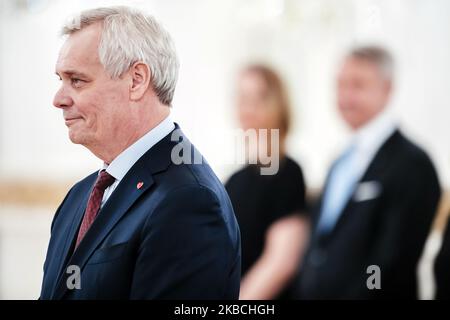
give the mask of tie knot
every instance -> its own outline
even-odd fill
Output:
[[[115,179],[114,177],[104,170],[103,169],[100,173],[100,174],[95,185],[95,188],[100,189],[103,191],[114,183]]]

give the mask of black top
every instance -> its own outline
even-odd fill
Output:
[[[294,213],[299,213],[303,214],[305,205],[305,186],[302,171],[298,164],[288,157],[280,159],[279,170],[275,175],[261,175],[260,168],[256,165],[249,165],[234,174],[226,184],[226,189],[230,197],[241,231],[242,259],[242,277],[247,272],[260,256],[264,248],[265,236],[268,229],[273,222],[281,218]]]

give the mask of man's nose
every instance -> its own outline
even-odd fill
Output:
[[[53,101],[53,105],[58,108],[65,108],[69,107],[73,105],[73,99],[65,92],[63,88],[60,88],[57,93],[56,93]]]

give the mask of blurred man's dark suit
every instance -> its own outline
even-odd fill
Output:
[[[78,228],[81,222],[92,187],[98,175],[98,171],[76,184],[70,191],[57,211],[52,224],[51,238],[44,267],[44,277],[40,299],[237,299],[239,294],[240,272],[240,236],[230,200],[224,188],[203,158],[201,164],[174,164],[171,157],[178,138],[173,142],[170,133],[155,145],[134,164],[100,211],[77,249],[73,252]],[[65,272],[70,264],[81,267],[81,289],[69,289],[66,284],[69,274]],[[188,148],[189,142],[180,131],[179,136]],[[191,154],[186,159],[194,160]]]
[[[317,223],[321,209],[323,198],[319,201],[315,212],[310,243],[300,271],[296,298],[305,299],[351,299],[402,298],[413,299],[417,297],[416,267],[432,223],[440,196],[440,187],[434,167],[426,153],[406,138],[399,130],[395,130],[380,147],[356,186],[355,192],[345,206],[337,222],[331,231],[325,234],[317,232]],[[374,289],[369,290],[366,283],[369,276],[366,269],[371,265],[379,266],[381,273],[381,290]],[[372,195],[365,198],[356,196],[364,190],[372,189]]]

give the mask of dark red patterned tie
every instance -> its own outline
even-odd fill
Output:
[[[96,182],[90,195],[85,213],[79,230],[75,249],[76,249],[95,219],[100,207],[105,190],[115,182],[115,178],[108,173],[104,170],[102,170],[99,175]]]

